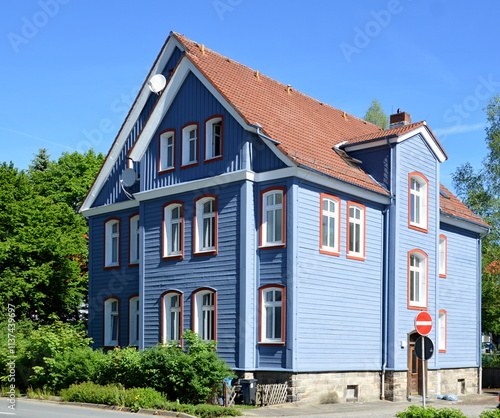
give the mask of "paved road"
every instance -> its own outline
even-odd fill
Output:
[[[49,402],[45,401],[41,402],[33,400],[17,399],[15,411],[7,408],[8,402],[8,398],[0,398],[0,418],[6,417],[21,418],[111,418],[151,418],[151,415],[97,409],[58,403],[59,402]]]

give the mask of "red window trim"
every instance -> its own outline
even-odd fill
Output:
[[[444,264],[445,262],[445,269],[444,273],[440,273],[440,264],[441,260],[439,258],[438,263],[439,278],[445,278],[447,277],[448,265],[448,240],[445,234],[440,234],[439,237],[444,239],[444,244],[445,248],[444,253],[445,259]],[[439,246],[439,242],[438,245],[438,251],[439,257],[441,254]]]
[[[178,260],[184,258],[184,227],[185,223],[184,212],[184,202],[175,200],[166,203],[162,207],[162,235],[161,254],[163,260]],[[181,254],[175,255],[166,255],[167,242],[165,211],[169,205],[180,205],[181,209],[181,241],[180,246],[181,250]]]
[[[136,298],[134,297],[139,297],[139,294],[136,294],[131,296],[128,299],[128,327],[129,331],[128,336],[128,345],[131,347],[139,347],[137,346],[132,346],[130,343],[130,318],[131,311],[130,313],[130,303],[131,299]]]
[[[102,320],[103,328],[102,336],[103,334],[103,349],[113,349],[117,347],[120,347],[119,342],[120,344],[120,313],[121,309],[120,304],[120,298],[119,298],[115,296],[110,296],[103,299],[103,310],[102,308],[103,315]],[[111,346],[105,345],[106,341],[106,302],[111,299],[115,299],[118,303],[118,319],[117,340],[118,344],[115,346]]]
[[[429,263],[428,256],[425,252],[419,249],[414,249],[409,251],[407,257],[407,309],[413,310],[426,311],[428,310],[429,301],[428,298],[429,276],[428,271],[429,267]],[[425,279],[426,281],[425,286],[425,290],[426,306],[415,306],[411,305],[410,296],[410,258],[413,253],[418,253],[422,255],[425,259]]]
[[[112,217],[104,220],[104,240],[103,269],[106,270],[121,269],[121,240],[122,236],[121,229],[121,219],[117,217]],[[118,263],[117,265],[109,266],[106,265],[106,257],[108,248],[107,245],[107,224],[114,220],[118,221]]]
[[[259,316],[258,345],[273,346],[282,346],[286,344],[286,286],[278,284],[270,284],[259,287],[259,310],[258,314]],[[271,288],[278,288],[282,290],[282,337],[280,342],[269,342],[263,341],[262,329],[263,311],[264,304],[263,299],[264,290]]]
[[[158,140],[158,174],[163,174],[174,171],[176,166],[176,130],[174,129],[167,129],[159,133]],[[163,134],[167,133],[168,132],[172,132],[173,134],[173,167],[163,170],[161,168],[161,158],[162,154],[161,139]]]
[[[440,333],[440,327],[439,318],[439,314],[444,313],[445,323],[445,327],[444,344],[445,348],[443,349],[439,349],[439,341],[438,344],[438,349],[440,353],[446,353],[447,351],[447,330],[448,328],[447,323],[448,319],[447,315],[447,311],[443,309],[440,309],[438,313],[438,333]],[[441,335],[438,335],[439,338],[441,338]]]
[[[162,293],[160,297],[161,305],[161,344],[165,344],[166,335],[165,334],[166,329],[165,314],[166,314],[165,309],[165,297],[170,294],[175,294],[179,295],[180,303],[179,302],[180,307],[179,320],[179,337],[180,341],[179,341],[181,348],[183,345],[183,338],[182,340],[183,329],[184,302],[183,292],[176,290],[169,290]]]
[[[354,260],[365,261],[366,259],[366,206],[357,202],[353,201],[347,201],[346,226],[346,234],[347,238],[346,243],[346,258]],[[363,217],[362,221],[363,231],[362,241],[363,249],[361,257],[350,254],[349,250],[350,234],[350,230],[349,226],[350,222],[350,214],[349,214],[351,206],[356,206],[362,209]]]
[[[320,201],[319,222],[320,228],[319,241],[319,245],[320,253],[329,255],[340,256],[341,252],[340,239],[341,212],[341,201],[338,197],[325,193],[320,193]],[[336,201],[337,205],[337,220],[336,218],[338,236],[337,237],[337,244],[338,250],[337,252],[323,249],[323,244],[322,240],[323,234],[323,224],[322,220],[323,214],[323,199],[331,199]]]
[[[197,257],[204,256],[218,255],[218,196],[214,194],[205,194],[198,197],[194,200],[194,208],[193,231],[193,237],[192,241],[193,251],[193,256]],[[198,241],[199,238],[197,220],[197,205],[198,201],[205,198],[213,198],[214,200],[215,221],[214,232],[215,235],[214,250],[203,251],[198,249],[199,244]]]
[[[131,220],[136,216],[140,216],[140,212],[137,212],[129,216],[128,221],[129,232],[128,241],[128,266],[131,267],[138,267],[140,263],[131,263],[131,238],[132,234],[131,225]],[[140,245],[139,241],[136,245]]]
[[[221,113],[220,115],[214,115],[205,120],[204,125],[205,129],[204,136],[204,163],[207,163],[223,159],[224,151],[224,117]],[[220,119],[221,125],[221,155],[215,157],[207,158],[207,144],[208,146],[207,139],[208,141],[207,134],[207,126],[211,120],[216,119]]]
[[[181,127],[180,153],[181,164],[180,169],[184,169],[196,166],[199,164],[199,155],[200,137],[199,122],[190,122]],[[185,164],[183,162],[184,135],[184,129],[190,126],[196,126],[197,134],[195,153],[196,162]]]
[[[419,172],[412,172],[408,174],[408,228],[425,233],[428,233],[429,211],[429,182],[426,176]],[[426,219],[425,228],[414,225],[411,224],[411,181],[412,177],[419,177],[425,182],[426,188],[426,214],[425,212]]]
[[[208,287],[201,287],[192,292],[192,304],[191,308],[192,325],[193,329],[196,333],[200,334],[197,328],[198,324],[197,323],[197,302],[196,297],[198,293],[207,291],[208,292],[212,292],[214,295],[214,339],[211,341],[217,341],[217,292],[215,289]]]
[[[259,238],[259,249],[264,250],[286,247],[286,211],[286,187],[280,186],[273,186],[265,189],[260,192],[260,215]],[[282,243],[274,244],[263,244],[263,228],[264,208],[264,204],[263,199],[265,194],[272,191],[276,191],[277,190],[282,191]]]

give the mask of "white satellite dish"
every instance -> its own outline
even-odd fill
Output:
[[[127,168],[123,171],[122,176],[122,180],[123,184],[127,187],[131,187],[136,183],[137,179],[137,175],[134,169],[132,168]]]
[[[148,86],[153,93],[158,94],[165,88],[166,84],[166,78],[162,75],[164,74],[155,74],[148,82]]]

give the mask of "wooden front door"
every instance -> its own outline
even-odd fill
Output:
[[[408,391],[409,395],[423,395],[422,362],[416,355],[415,350],[415,342],[420,336],[417,332],[410,334],[409,339],[409,346],[408,369]],[[427,365],[425,363],[425,368]]]

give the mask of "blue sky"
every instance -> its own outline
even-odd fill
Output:
[[[90,147],[103,154],[108,151],[134,98],[170,31],[176,31],[216,51],[346,112],[363,117],[373,98],[379,100],[388,115],[399,108],[410,113],[413,121],[425,120],[436,133],[450,158],[441,167],[442,183],[451,188],[451,175],[459,165],[468,162],[477,168],[486,154],[484,136],[485,116],[483,110],[491,96],[500,93],[500,56],[498,52],[500,3],[490,0],[474,4],[469,1],[381,0],[350,2],[331,0],[314,0],[307,2],[256,0],[147,0],[142,2],[125,0],[41,0],[10,2],[0,15],[0,54],[2,61],[0,120],[0,161],[11,161],[20,169],[27,168],[39,148],[47,148],[54,160],[65,151],[85,151]]]

